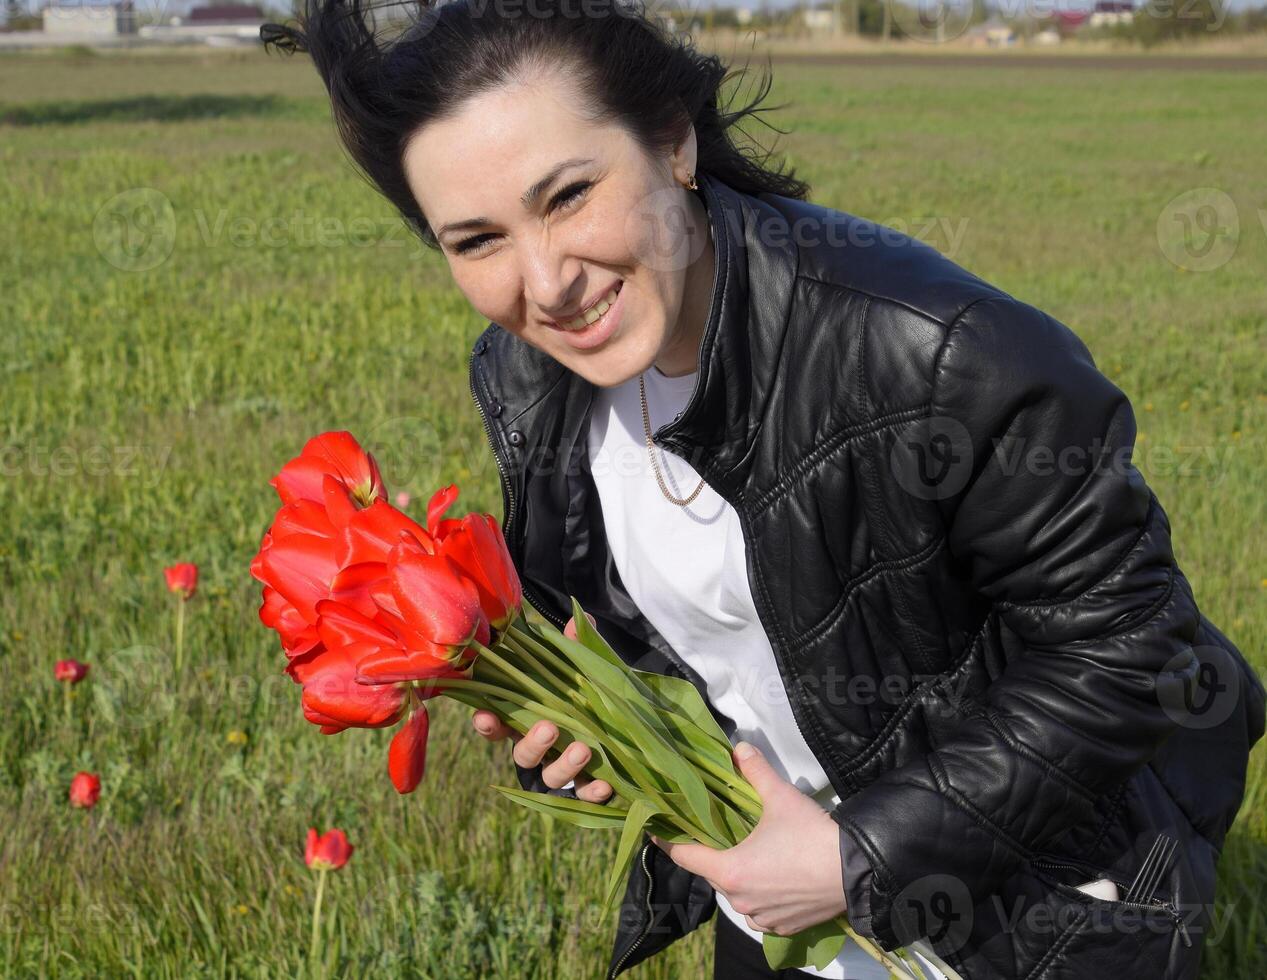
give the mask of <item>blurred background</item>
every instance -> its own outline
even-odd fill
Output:
[[[614,838],[553,826],[499,798],[489,784],[515,785],[508,749],[473,735],[466,708],[438,703],[424,784],[399,798],[383,771],[388,732],[354,731],[324,739],[303,719],[275,637],[258,623],[259,588],[246,569],[277,504],[267,480],[317,431],[347,427],[377,455],[390,491],[411,493],[415,515],[437,485],[458,482],[461,508],[502,512],[497,474],[467,387],[467,354],[483,324],[452,284],[443,258],[412,240],[388,205],[352,171],[335,138],[325,93],[308,59],[264,54],[258,25],[289,16],[274,6],[11,2],[0,35],[0,297],[0,515],[0,976],[295,976],[306,967],[314,881],[302,854],[306,828],[343,828],[356,853],[328,882],[319,972],[333,976],[593,977],[606,971],[614,927],[597,909]],[[667,24],[736,63],[772,61],[779,148],[821,203],[901,229],[1075,329],[1134,405],[1140,431],[1135,461],[1172,516],[1175,549],[1202,608],[1262,671],[1267,620],[1263,463],[1267,429],[1266,8],[1213,0],[975,3],[927,8],[869,0],[833,4],[658,7]],[[1267,775],[1261,746],[1252,759],[1247,801],[1226,846],[1205,976],[1254,980],[1267,975]],[[711,968],[712,923],[632,972],[648,978],[704,977]],[[198,588],[186,602],[167,590],[162,570],[181,561],[199,565]],[[100,778],[95,806],[71,807],[67,788],[80,770]],[[91,665],[82,681],[54,679],[54,662],[69,657]],[[182,663],[174,657],[176,610],[183,614]]]

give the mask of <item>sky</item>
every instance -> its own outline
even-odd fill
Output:
[[[273,9],[289,6],[290,0],[133,0],[138,11],[161,9],[172,15],[182,15],[195,6],[207,6],[217,3],[246,2]],[[992,5],[1007,13],[1029,9],[1039,13],[1046,13],[1055,10],[1092,10],[1096,0],[998,0]],[[697,10],[704,10],[711,6],[726,7],[745,7],[754,10],[767,6],[774,9],[784,9],[798,6],[801,0],[682,0]],[[1225,8],[1234,11],[1263,6],[1267,0],[1224,0]],[[25,0],[29,9],[37,9],[45,5],[45,0]],[[911,5],[931,6],[933,0],[903,0]],[[809,6],[815,5],[821,0],[803,0]],[[948,2],[967,3],[971,0],[948,0]],[[64,3],[73,3],[77,0],[59,0]],[[667,5],[674,0],[664,0]],[[1138,6],[1144,0],[1136,0]],[[19,6],[25,5],[19,0]]]

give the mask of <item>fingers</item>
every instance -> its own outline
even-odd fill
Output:
[[[577,634],[575,621],[574,617],[570,617],[563,631],[564,635],[572,639],[578,639]],[[596,619],[586,611],[585,615],[591,626],[596,626]]]
[[[557,728],[547,720],[542,719],[537,721],[516,743],[513,750],[513,759],[517,765],[527,768],[532,768],[542,763],[546,753],[552,746],[558,736]]]
[[[494,741],[510,737],[516,741],[511,754],[516,765],[529,769],[539,766],[558,738],[557,727],[545,719],[538,720],[523,736],[508,726],[489,710],[477,709],[472,716],[473,727],[488,740]],[[542,767],[541,777],[549,788],[558,789],[573,781],[577,797],[588,802],[601,803],[611,797],[613,790],[608,782],[585,775],[581,770],[592,760],[592,750],[582,742],[575,741],[558,757]]]
[[[490,741],[498,741],[511,736],[518,741],[519,735],[492,712],[484,709],[477,709],[472,716],[472,724],[476,731]]]
[[[605,803],[611,796],[613,791],[611,785],[604,780],[592,778],[582,774],[576,777],[576,793],[578,798],[584,801],[594,803]]]

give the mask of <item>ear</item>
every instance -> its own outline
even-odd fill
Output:
[[[670,161],[673,178],[679,183],[686,184],[690,177],[697,172],[698,144],[694,125],[690,124],[686,135],[674,151]]]

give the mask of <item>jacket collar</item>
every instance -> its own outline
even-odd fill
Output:
[[[680,417],[656,430],[655,442],[687,459],[732,506],[740,495],[752,460],[751,447],[762,423],[762,405],[777,377],[776,365],[789,312],[797,269],[796,251],[791,242],[769,233],[782,218],[770,202],[738,191],[704,172],[698,178],[714,241],[715,271],[710,311],[700,346],[696,387]],[[483,385],[472,384],[478,402],[483,394],[514,455],[517,447],[528,466],[539,465],[544,452],[558,453],[561,443],[583,442],[594,385],[493,323],[477,342],[473,365],[482,375]],[[756,296],[750,290],[754,280],[761,284]]]

